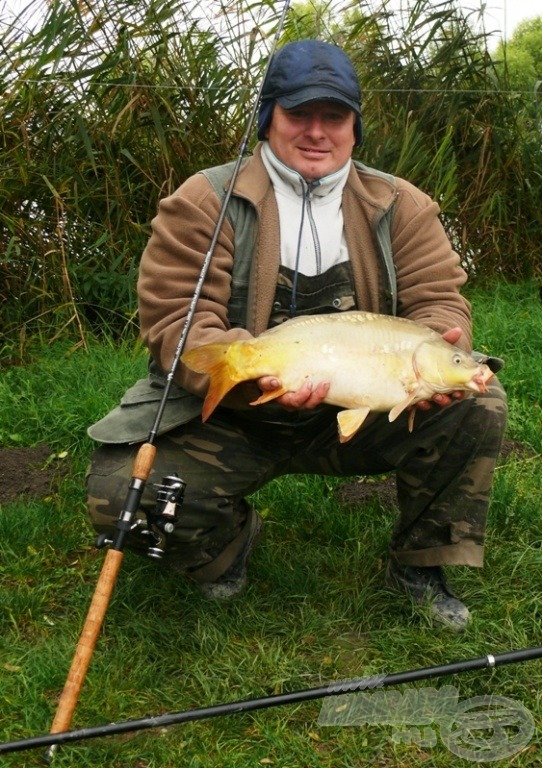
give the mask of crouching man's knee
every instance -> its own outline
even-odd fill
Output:
[[[134,519],[134,529],[128,536],[126,548],[144,556],[158,549],[163,550],[163,563],[183,572],[197,569],[214,560],[242,532],[251,509],[245,500],[209,495],[208,489],[201,491],[188,482],[186,495],[178,510],[174,530],[168,534],[160,533],[159,547],[151,534],[147,533],[149,518],[156,511],[157,497],[157,487],[151,476],[147,483]],[[112,538],[120,515],[124,507],[133,469],[133,453],[130,446],[102,446],[93,455],[87,475],[87,508],[91,523],[98,534]]]

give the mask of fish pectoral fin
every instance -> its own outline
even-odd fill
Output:
[[[276,389],[262,393],[262,395],[255,400],[249,403],[253,406],[263,404],[278,398],[290,390],[289,390],[284,387],[281,387]]]
[[[361,426],[370,412],[370,408],[366,406],[363,406],[358,408],[341,411],[337,414],[337,418],[340,442],[344,443],[351,439]]]
[[[405,399],[394,406],[390,411],[388,416],[390,423],[397,419],[399,415],[411,405],[417,401],[419,397],[419,390],[417,387],[413,392],[409,393]],[[411,425],[409,418],[409,429]]]

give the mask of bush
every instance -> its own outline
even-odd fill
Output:
[[[22,17],[4,26],[0,60],[0,81],[4,95],[0,107],[3,172],[0,181],[0,322],[6,348],[24,344],[28,334],[53,337],[105,330],[118,336],[134,320],[135,310],[134,279],[158,201],[197,169],[232,159],[237,153],[282,5],[209,2],[203,11],[184,0],[152,0],[136,5],[129,0],[99,1],[88,7],[56,0],[45,7],[33,0],[28,11],[36,21],[30,30]],[[358,157],[373,165],[409,178],[440,202],[449,234],[471,276],[536,277],[542,273],[537,248],[540,240],[541,152],[536,107],[501,87],[502,68],[496,67],[488,51],[486,35],[476,31],[452,1],[433,5],[422,0],[404,18],[388,12],[385,4],[375,13],[350,12],[341,0],[325,5],[298,4],[290,10],[284,40],[316,35],[342,45],[354,59],[363,86],[366,139]]]

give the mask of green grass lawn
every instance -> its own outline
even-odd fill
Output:
[[[508,438],[524,446],[498,465],[490,515],[486,563],[482,570],[458,568],[449,573],[454,586],[473,612],[473,623],[462,637],[449,634],[384,588],[384,566],[394,512],[375,499],[358,508],[340,501],[337,490],[344,480],[298,476],[272,482],[253,499],[266,521],[265,535],[250,564],[250,587],[241,599],[227,606],[204,603],[194,586],[149,561],[127,553],[72,724],[78,728],[323,685],[333,680],[426,667],[542,644],[542,524],[540,515],[542,431],[542,305],[535,284],[473,289],[476,347],[507,359],[501,377],[511,399]],[[84,506],[84,472],[92,447],[85,428],[116,403],[125,387],[145,371],[145,357],[138,344],[90,341],[88,351],[62,343],[30,349],[28,364],[3,369],[0,381],[0,447],[50,445],[52,465],[59,468],[59,482],[45,498],[16,500],[0,508],[0,742],[48,733],[105,554],[96,550]],[[205,767],[352,768],[362,766],[471,766],[449,750],[438,736],[435,744],[397,743],[390,724],[347,727],[317,725],[322,701],[308,703],[82,742],[60,748],[55,765],[149,768]],[[416,687],[455,685],[460,700],[496,694],[522,703],[534,717],[537,730],[527,748],[500,765],[539,766],[542,662],[534,661],[419,683]],[[42,750],[3,756],[1,766],[42,766]]]

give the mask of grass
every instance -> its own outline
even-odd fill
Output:
[[[510,396],[509,438],[526,444],[530,452],[511,456],[497,471],[488,532],[487,561],[483,570],[454,569],[452,582],[474,612],[472,626],[464,636],[450,635],[384,589],[383,572],[393,515],[375,500],[358,509],[339,502],[335,491],[343,480],[293,476],[270,484],[253,498],[266,520],[266,534],[251,562],[251,582],[244,598],[227,606],[203,603],[195,587],[148,561],[127,553],[74,718],[73,727],[84,727],[322,685],[332,680],[425,667],[540,644],[542,617],[539,586],[542,575],[542,526],[539,507],[542,418],[539,402],[542,380],[542,306],[534,283],[472,288],[477,346],[505,357],[507,364],[501,376]],[[0,381],[1,443],[5,446],[32,446],[47,440],[58,462],[68,462],[69,470],[49,498],[11,502],[0,509],[0,738],[3,742],[48,732],[103,561],[103,553],[95,550],[84,506],[84,472],[92,446],[85,427],[115,404],[124,388],[145,371],[145,358],[139,346],[124,340],[121,346],[89,340],[87,351],[64,344],[37,347],[28,365],[6,369]],[[439,738],[434,746],[394,743],[390,725],[345,728],[318,726],[321,702],[314,702],[67,745],[59,750],[55,765],[151,768],[278,766],[282,768],[357,768],[368,765],[447,768],[471,765],[448,750]],[[524,704],[541,727],[540,661],[535,661],[428,682],[419,686],[455,685],[461,702],[473,696],[499,694]],[[42,766],[40,750],[4,756],[2,766]],[[509,763],[521,767],[540,765],[536,738]]]

